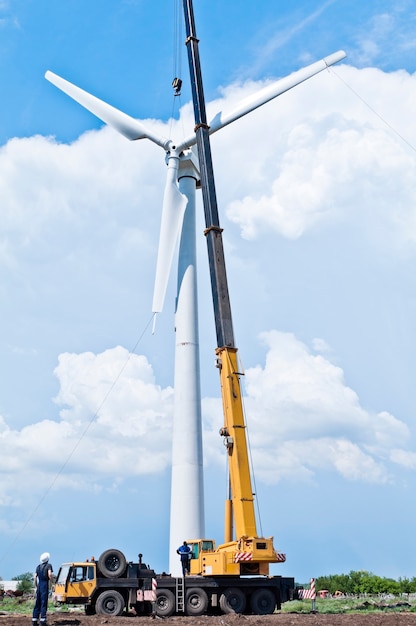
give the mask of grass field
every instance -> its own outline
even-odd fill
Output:
[[[374,596],[331,598],[317,599],[315,603],[315,609],[317,613],[322,614],[371,613],[384,612],[407,612],[416,613],[416,599],[412,593],[411,597]],[[29,615],[32,613],[34,602],[32,598],[27,599],[23,598],[13,598],[5,597],[0,603],[0,614],[15,613],[23,615]],[[297,601],[287,602],[282,605],[281,613],[311,613],[312,609],[312,600],[305,600],[303,601]],[[56,608],[50,603],[48,609],[49,613],[63,613],[75,610],[66,606],[66,605]],[[79,608],[78,611],[83,612],[83,609]]]

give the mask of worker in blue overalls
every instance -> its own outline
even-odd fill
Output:
[[[53,570],[52,566],[49,562],[50,557],[49,553],[45,552],[40,557],[40,563],[37,567],[34,576],[34,582],[36,589],[36,600],[32,617],[32,626],[37,626],[40,617],[39,625],[46,626],[46,618],[48,602],[49,588],[49,583],[52,582],[52,574]]]
[[[184,576],[189,573],[189,563],[191,556],[191,549],[188,545],[186,541],[184,541],[182,545],[177,549],[177,552],[180,556],[182,568],[183,576]]]

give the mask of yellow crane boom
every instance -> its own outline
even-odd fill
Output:
[[[238,370],[237,348],[223,348],[217,350],[217,364],[220,370],[220,374],[224,419],[224,426],[219,432],[224,438],[224,442],[228,455],[230,482],[230,498],[226,501],[225,524],[225,542],[233,541],[233,526],[235,526],[235,534],[237,538],[257,535],[253,493],[248,458],[246,427],[242,406],[240,383],[240,374]]]

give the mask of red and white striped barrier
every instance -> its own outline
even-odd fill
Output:
[[[237,563],[243,561],[250,561],[253,559],[253,555],[251,552],[239,551],[235,553],[234,558],[234,562]],[[278,552],[277,554],[276,552],[276,562],[285,562],[286,560],[286,554]]]
[[[250,552],[236,552],[235,556],[234,557],[234,562],[237,563],[243,561],[251,561],[253,558],[253,554]]]
[[[311,577],[310,584],[310,589],[299,589],[298,591],[298,595],[299,599],[305,600],[306,599],[316,600],[316,594],[315,579]]]

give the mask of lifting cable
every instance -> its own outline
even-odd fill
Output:
[[[181,43],[183,35],[183,31],[181,7],[181,0],[173,0],[174,4],[174,8],[173,41],[173,64],[172,73],[175,80],[180,80],[181,75],[182,67]]]
[[[249,456],[249,461],[251,469],[251,475],[252,481],[253,495],[255,502],[255,507],[257,511],[257,521],[259,528],[260,533],[259,536],[263,536],[262,521],[260,507],[260,499],[257,488],[256,477],[254,469],[254,465],[252,456],[252,452],[247,421],[245,416],[246,429],[247,443],[248,452]],[[244,417],[246,414],[244,404],[244,400],[242,396],[243,409]]]
[[[171,121],[171,128],[174,120],[177,106],[179,112],[181,104],[181,91],[182,81],[181,77],[182,67],[182,51],[181,47],[183,35],[183,21],[181,4],[181,0],[173,0],[173,39],[172,62],[172,74],[173,78],[172,82],[173,94]]]
[[[104,396],[98,407],[90,419],[61,466],[31,512],[29,514],[22,526],[4,552],[0,556],[0,563],[3,562],[22,535],[54,487],[75,454],[81,443],[87,434],[89,430],[98,417],[99,413],[107,401],[116,386],[132,357],[135,353],[154,317],[154,312],[151,317],[144,327],[141,333],[133,347],[128,353],[127,357]]]
[[[260,532],[259,536],[263,536],[262,523],[260,509],[258,492],[257,491],[256,478],[254,469],[254,465],[252,455],[252,451],[249,433],[249,429],[248,425],[247,416],[244,400],[244,396],[242,392],[243,383],[243,375],[240,379],[240,394],[241,398],[243,415],[244,419],[246,434],[247,448],[248,452],[253,495],[255,502],[255,507],[257,511],[257,521],[259,528]],[[241,365],[238,368],[239,371],[244,373],[244,369],[239,355],[238,354],[238,359]]]

